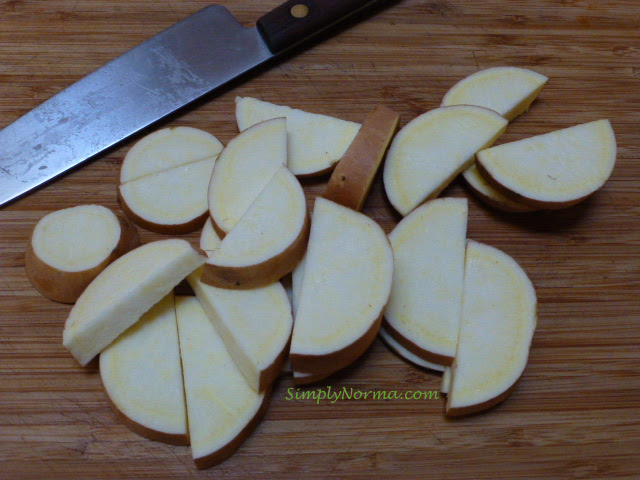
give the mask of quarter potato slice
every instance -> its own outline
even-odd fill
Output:
[[[231,231],[225,237],[218,248],[210,252],[202,277],[204,283],[220,288],[241,289],[254,288],[272,284],[293,270],[305,252],[309,231],[309,220],[304,193],[298,181],[286,167],[282,166]]]
[[[208,468],[221,462],[233,454],[256,427],[266,411],[268,404],[268,392],[258,393],[249,386],[239,369],[235,365],[220,338],[196,297],[176,297],[176,314],[178,323],[179,339],[184,377],[185,394],[192,454],[197,469]]]

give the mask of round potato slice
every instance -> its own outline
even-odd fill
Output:
[[[112,262],[139,244],[138,234],[134,225],[121,215],[99,205],[83,205],[50,213],[41,219],[36,225],[32,234],[25,257],[26,272],[33,286],[46,297],[62,303],[74,303],[92,280]]]

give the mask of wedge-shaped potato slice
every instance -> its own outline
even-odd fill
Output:
[[[450,365],[455,357],[462,301],[466,231],[468,210],[466,198],[442,198],[427,202],[402,220],[389,235],[394,255],[394,274],[392,291],[385,313],[385,328],[390,335],[409,351],[427,361],[443,365]]]
[[[603,186],[611,174],[615,163],[617,150],[614,132],[608,120],[599,120],[484,150],[478,154],[478,167],[482,175],[495,187],[505,194],[534,207],[554,209],[575,205]]]
[[[456,358],[452,368],[446,411],[446,415],[462,415],[484,410],[502,401],[510,394],[525,368],[536,323],[536,297],[534,287],[524,271],[512,258],[499,250],[473,241],[468,241],[466,251],[463,308]]]
[[[444,366],[431,362],[429,362],[414,354],[408,350],[399,343],[387,332],[384,327],[380,327],[379,335],[391,350],[399,356],[409,362],[420,367],[436,371],[444,371]]]
[[[357,211],[361,210],[389,145],[397,129],[399,119],[399,115],[385,106],[378,105],[367,116],[361,128],[346,152],[337,165],[332,174],[323,197]]]
[[[388,239],[378,224],[366,216],[320,197],[316,199],[308,251],[306,256],[301,294],[295,318],[290,357],[292,370],[301,373],[331,373],[347,366],[355,360],[370,346],[378,331],[383,310],[389,297],[393,272],[393,254]]]
[[[225,237],[218,248],[210,252],[202,278],[204,283],[221,288],[248,289],[271,284],[293,270],[305,252],[309,231],[309,220],[304,193],[297,179],[284,166],[279,169],[233,229]]]
[[[136,227],[121,215],[99,205],[82,205],[53,212],[42,218],[35,226],[25,256],[25,269],[31,283],[43,295],[53,300],[64,303],[74,303],[91,281],[113,261],[140,244]]]
[[[425,201],[434,198],[462,171],[472,164],[475,153],[491,145],[506,129],[507,121],[500,115],[488,109],[474,106],[453,106],[434,109],[414,119],[396,135],[388,152],[384,170],[384,183],[387,196],[392,204],[402,215],[406,215],[416,207]]]
[[[204,263],[205,259],[187,241],[176,239],[168,239],[147,244],[129,252],[114,262],[95,278],[82,294],[72,309],[66,322],[63,334],[63,344],[81,364],[85,365],[128,328],[140,319],[142,315],[165,296],[185,277]]]
[[[496,67],[479,71],[463,79],[448,91],[442,102],[442,106],[463,105],[474,105],[488,108],[495,111],[510,121],[526,111],[549,79],[545,76],[531,70],[514,67]]]
[[[243,131],[226,146],[217,160],[209,186],[208,198],[210,214],[216,228],[221,235],[230,231],[254,201],[280,167],[287,164],[287,139],[286,118],[275,118],[257,124]]]
[[[510,212],[532,212],[540,209],[513,199],[505,195],[488,183],[480,173],[475,163],[462,173],[464,179],[474,195],[488,205],[500,210]]]
[[[204,131],[189,127],[173,127],[156,131],[138,141],[128,152],[121,166],[120,183],[123,184],[142,177],[182,165],[218,156],[223,146],[214,136]]]
[[[207,159],[182,165],[142,177],[120,185],[118,198],[121,207],[128,217],[142,227],[155,232],[167,234],[182,234],[191,232],[201,228],[208,216],[207,189],[216,158],[212,157]]]
[[[360,128],[359,124],[323,115],[311,113],[283,106],[273,104],[248,97],[236,97],[236,117],[239,130],[243,131],[255,124],[270,119],[281,117],[285,117],[287,121],[288,141],[288,167],[295,176],[311,176],[320,175],[330,171],[345,153]]]
[[[260,288],[245,290],[222,289],[203,284],[200,280],[203,271],[197,270],[188,277],[188,281],[225,344],[229,353],[251,387],[257,391],[262,391],[269,387],[277,377],[282,367],[291,335],[293,320],[289,300],[285,290],[279,282]]]
[[[176,297],[176,312],[178,324],[180,349],[182,361],[189,430],[192,453],[196,467],[200,469],[208,468],[221,462],[233,454],[255,428],[266,411],[268,400],[266,393],[258,393],[250,388],[242,374],[232,360],[223,343],[196,297]]]
[[[177,445],[188,445],[189,441],[177,328],[173,294],[172,292],[143,315],[141,319],[122,334],[100,354],[100,372],[103,384],[112,405],[123,418],[126,424],[132,431],[150,439]]]

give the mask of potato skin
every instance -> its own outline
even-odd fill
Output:
[[[77,300],[89,283],[111,263],[140,244],[138,233],[136,227],[129,220],[119,213],[114,212],[118,220],[121,229],[119,242],[109,256],[98,265],[90,269],[78,272],[67,272],[58,270],[41,260],[34,252],[32,241],[32,233],[25,256],[25,267],[27,275],[33,287],[46,297],[57,302],[72,304]]]
[[[310,231],[310,218],[307,210],[303,226],[298,236],[290,246],[278,255],[261,263],[242,267],[233,267],[221,266],[210,263],[205,263],[201,281],[205,284],[220,288],[233,289],[251,289],[268,285],[277,281],[293,270],[302,258],[306,250]]]
[[[390,336],[406,349],[424,360],[444,366],[449,366],[453,364],[455,358],[439,354],[426,350],[422,348],[396,330],[390,323],[385,320],[384,325],[385,330],[389,333]]]
[[[297,372],[306,373],[311,373],[312,375],[309,379],[299,378],[296,384],[303,383],[312,383],[320,380],[351,364],[363,354],[375,340],[381,325],[382,317],[382,312],[362,336],[350,344],[340,350],[324,355],[290,354],[290,360],[292,369]]]

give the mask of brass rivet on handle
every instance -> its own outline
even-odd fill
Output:
[[[302,4],[296,4],[291,8],[290,12],[293,17],[298,18],[303,18],[307,16],[309,12],[309,8],[306,5]]]

